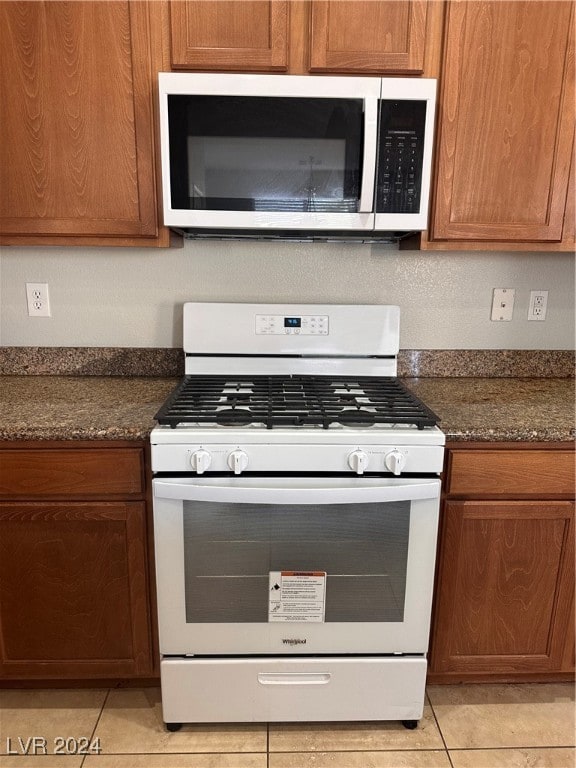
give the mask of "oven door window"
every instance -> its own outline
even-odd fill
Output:
[[[168,100],[172,209],[227,211],[318,212],[357,212],[359,208],[364,120],[363,99],[232,96],[172,96]]]
[[[325,622],[404,622],[404,615],[410,519],[410,501],[378,503],[315,505],[229,504],[185,500],[183,520],[186,623],[256,623],[268,621],[269,591],[269,572],[274,571],[326,571]]]

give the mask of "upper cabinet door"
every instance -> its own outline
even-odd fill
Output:
[[[482,2],[467,0],[449,3],[446,20],[445,54],[439,115],[435,205],[431,220],[431,240],[534,242],[562,241],[574,128],[574,4],[570,2],[528,1]]]
[[[154,238],[157,234],[157,210],[155,186],[153,109],[152,104],[153,69],[147,4],[113,1],[100,2],[37,2],[0,2],[0,112],[0,229],[7,242],[37,242],[39,236],[64,236],[77,243],[88,238]]]
[[[288,66],[288,0],[178,0],[174,0],[170,4],[172,67],[203,70],[248,71],[285,71]]]
[[[310,71],[340,72],[405,73],[420,74],[424,69],[424,59],[427,5],[426,0],[313,0],[311,7]]]

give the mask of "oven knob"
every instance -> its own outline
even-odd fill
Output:
[[[245,451],[239,450],[234,450],[229,454],[228,459],[228,465],[232,471],[233,470],[235,475],[239,475],[247,466],[249,461],[248,456]]]
[[[209,452],[203,449],[201,449],[194,452],[190,458],[190,462],[192,467],[196,472],[198,474],[203,474],[209,467],[211,463],[211,456]]]
[[[401,452],[397,450],[393,450],[385,456],[384,462],[387,469],[391,471],[395,475],[400,475],[403,468],[405,464],[405,456]]]
[[[359,475],[363,474],[367,466],[368,462],[368,458],[367,454],[363,451],[359,450],[354,450],[348,457],[348,463],[349,467]]]

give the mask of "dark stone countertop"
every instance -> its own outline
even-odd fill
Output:
[[[0,440],[146,440],[155,423],[153,417],[179,380],[174,378],[159,378],[100,376],[28,376],[0,376]],[[440,426],[449,441],[563,442],[575,439],[574,380],[566,378],[492,378],[438,377],[434,378],[404,378],[405,384],[441,418]]]
[[[71,376],[2,376],[0,380],[0,440],[146,440],[155,423],[153,417],[177,383],[177,379],[132,377],[96,376],[77,377]]]
[[[575,437],[575,379],[561,378],[472,378],[427,378],[405,379],[405,384],[441,418],[439,426],[445,433],[448,441],[465,441],[556,442],[573,441]]]

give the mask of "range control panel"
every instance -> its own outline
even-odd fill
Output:
[[[286,335],[328,335],[329,333],[329,315],[323,315],[289,316],[281,315],[261,315],[259,314],[255,316],[255,333],[258,335]]]

